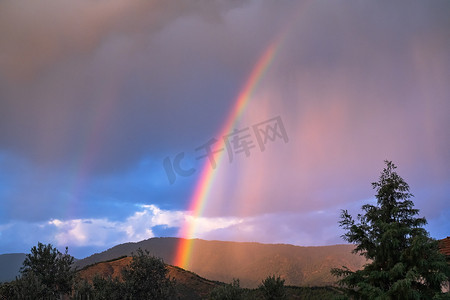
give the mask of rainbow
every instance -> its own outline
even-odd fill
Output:
[[[189,266],[189,262],[194,243],[192,239],[195,235],[196,229],[196,219],[202,215],[214,180],[214,176],[213,169],[208,162],[203,166],[199,180],[194,190],[188,210],[192,212],[192,219],[186,221],[180,232],[181,238],[176,251],[176,255],[174,261],[174,265],[187,269]],[[253,68],[249,76],[239,94],[232,108],[226,121],[217,135],[221,137],[230,133],[236,123],[240,118],[245,110],[258,84],[264,76],[274,59],[286,35],[286,31],[283,31],[264,51]],[[224,156],[222,151],[216,158],[218,166]],[[222,139],[218,148],[223,148],[225,143]]]

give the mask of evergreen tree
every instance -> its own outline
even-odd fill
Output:
[[[377,205],[366,204],[361,208],[366,214],[358,214],[357,223],[346,210],[342,210],[340,226],[347,231],[342,237],[349,242],[357,245],[353,253],[359,253],[367,258],[368,262],[362,270],[352,271],[345,267],[341,269],[333,269],[332,274],[341,278],[338,282],[343,288],[347,295],[355,299],[433,299],[442,296],[441,287],[448,279],[450,271],[444,257],[439,251],[437,242],[429,237],[428,233],[423,227],[426,223],[425,218],[417,218],[418,210],[414,208],[408,184],[395,172],[396,167],[391,161],[385,161],[386,166],[383,170],[378,182],[372,183],[373,187],[376,191]]]

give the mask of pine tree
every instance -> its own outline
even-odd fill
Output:
[[[345,267],[341,269],[332,269],[332,274],[340,278],[338,283],[349,297],[356,299],[430,299],[442,297],[441,289],[443,284],[448,280],[450,271],[443,255],[438,251],[438,242],[430,238],[428,233],[423,227],[426,223],[426,219],[417,217],[419,212],[410,199],[414,196],[409,191],[409,185],[395,172],[396,166],[390,161],[385,161],[386,165],[382,172],[378,182],[371,183],[376,192],[377,205],[366,204],[361,208],[366,214],[358,214],[356,222],[346,209],[342,211],[340,225],[347,232],[342,236],[346,241],[356,244],[355,252],[367,257],[368,262],[362,270],[353,271]]]

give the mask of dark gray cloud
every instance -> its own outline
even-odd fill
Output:
[[[180,132],[190,127],[194,133],[217,118],[218,112],[212,115],[207,112],[217,109],[224,111],[234,95],[230,89],[234,87],[226,83],[230,74],[224,75],[220,67],[207,56],[209,46],[193,44],[192,40],[205,38],[202,33],[185,31],[182,36],[172,36],[171,29],[179,23],[194,27],[220,26],[224,15],[231,9],[241,6],[241,1],[224,2],[202,1],[139,1],[131,3],[124,1],[99,2],[85,1],[74,3],[72,7],[50,0],[46,4],[54,9],[44,9],[42,3],[38,6],[19,1],[2,1],[2,23],[0,37],[4,41],[2,49],[0,143],[3,149],[19,153],[39,163],[69,164],[88,155],[94,156],[88,163],[102,169],[114,170],[114,166],[121,168],[150,152],[157,153],[162,148],[174,145],[168,141],[176,139],[186,143],[186,136]],[[223,93],[215,94],[216,89],[223,89]],[[167,38],[159,37],[168,31]]]

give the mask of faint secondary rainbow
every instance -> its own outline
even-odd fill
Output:
[[[203,166],[199,180],[196,186],[188,209],[193,213],[181,229],[181,239],[178,245],[174,261],[174,265],[184,268],[188,268],[193,245],[192,239],[195,235],[197,225],[195,220],[201,216],[207,202],[208,196],[214,180],[214,171],[208,162]],[[239,120],[248,104],[253,93],[273,61],[285,37],[285,30],[268,46],[262,54],[253,68],[249,76],[239,94],[234,105],[231,110],[226,121],[217,135],[219,138],[232,132],[234,124]],[[219,165],[224,155],[223,152],[216,156],[217,165]],[[218,148],[224,147],[224,141],[221,139]]]

